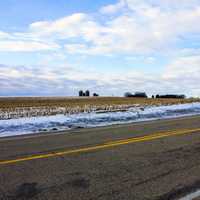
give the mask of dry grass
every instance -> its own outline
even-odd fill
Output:
[[[126,105],[131,105],[138,104],[142,106],[153,105],[167,105],[178,104],[194,102],[200,102],[200,99],[194,99],[196,98],[190,99],[154,99],[136,98],[114,97],[91,97],[89,98],[85,97],[81,98],[63,97],[13,97],[5,98],[0,98],[0,109],[4,110],[5,109],[9,109],[35,107],[49,107],[47,108],[56,107],[68,107],[73,108],[78,106],[79,107],[83,108],[86,106],[105,106]]]

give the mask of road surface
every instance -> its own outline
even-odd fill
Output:
[[[82,129],[59,133],[31,135],[6,138],[0,138],[0,200],[25,200],[29,199],[48,200],[113,200],[170,200],[177,199],[200,188],[200,116],[169,120],[162,120],[156,121],[89,129]]]

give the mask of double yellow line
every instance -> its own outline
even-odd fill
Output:
[[[141,142],[154,140],[172,136],[178,136],[183,135],[200,132],[200,128],[196,128],[198,129],[188,129],[172,131],[169,132],[157,133],[145,136],[139,137],[135,137],[127,139],[112,141],[94,146],[80,148],[57,152],[50,153],[37,155],[32,155],[25,157],[15,159],[7,160],[0,161],[0,166],[3,165],[13,164],[25,161],[41,159],[59,156],[68,155],[78,153],[82,153],[94,151],[103,149],[110,148],[122,145],[128,144]]]

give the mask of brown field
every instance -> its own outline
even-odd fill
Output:
[[[114,97],[83,97],[81,98],[75,97],[25,97],[4,97],[0,98],[0,109],[4,110],[5,109],[9,109],[35,107],[68,107],[73,108],[79,106],[77,107],[94,106],[107,106],[124,105],[128,105],[139,104],[140,106],[155,105],[167,105],[178,104],[196,102],[200,102],[200,98],[182,99],[155,99],[147,98],[149,99],[141,98],[136,98]]]

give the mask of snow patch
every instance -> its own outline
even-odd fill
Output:
[[[190,103],[188,104],[184,104],[164,106],[151,106],[143,108],[136,107],[132,107],[126,110],[128,111],[123,111],[100,113],[95,112],[74,114],[60,114],[52,116],[32,117],[13,119],[0,120],[0,137],[26,134],[43,132],[56,131],[79,128],[93,127],[128,123],[142,121],[162,119],[173,118],[200,114],[200,103]]]
[[[198,197],[200,197],[200,190],[197,191],[192,193],[180,199],[181,200],[192,200]]]

